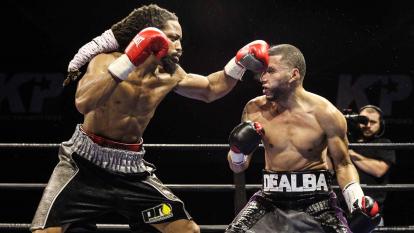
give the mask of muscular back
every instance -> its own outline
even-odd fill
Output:
[[[260,122],[265,130],[265,135],[263,139],[265,150],[266,169],[277,171],[287,171],[317,169],[328,169],[327,152],[327,139],[324,131],[320,124],[319,115],[326,109],[327,101],[316,95],[306,92],[306,98],[301,101],[299,105],[290,109],[284,109],[276,103],[269,101],[263,96],[255,98],[246,105],[245,114],[245,118],[254,121]]]
[[[162,100],[177,84],[180,80],[180,75],[172,75],[165,73],[161,73],[157,66],[150,67],[145,63],[131,73],[126,80],[118,84],[114,80],[107,71],[107,66],[121,54],[115,53],[113,54],[102,54],[93,59],[88,67],[88,71],[79,83],[76,95],[77,106],[84,115],[84,121],[83,126],[85,130],[89,131],[101,136],[127,143],[137,142],[140,138],[152,117],[157,107]]]

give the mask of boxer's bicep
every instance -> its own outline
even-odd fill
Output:
[[[327,140],[328,154],[332,160],[333,164],[336,174],[338,183],[341,188],[344,188],[346,184],[359,180],[359,178],[356,170],[352,163],[352,162],[348,153],[348,141],[346,135],[346,122],[342,114],[335,111],[327,114],[323,122],[323,127],[327,136]]]
[[[323,110],[318,110],[316,117],[326,137],[327,141],[327,148],[328,154],[331,158],[333,160],[334,166],[341,165],[346,158],[348,154],[348,143],[346,135],[346,121],[342,114],[333,106],[323,106]]]
[[[332,137],[328,137],[328,154],[332,160],[335,170],[341,169],[342,167],[346,166],[351,163],[351,161],[347,152],[347,144],[344,139],[338,136],[330,136]]]
[[[87,69],[85,73],[82,78],[82,79],[79,80],[77,89],[76,94],[77,96],[81,94],[85,89],[85,88],[93,83],[95,83],[105,81],[112,77],[107,68],[109,65],[114,59],[112,56],[104,55],[99,55],[90,61],[90,62],[87,67]]]
[[[117,85],[118,83],[107,70],[108,65],[114,60],[114,57],[109,55],[97,55],[89,64],[86,72],[84,76],[79,80],[75,96],[75,104],[77,108],[80,113],[84,114],[97,107],[108,99]]]

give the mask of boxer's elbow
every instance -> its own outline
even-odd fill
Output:
[[[225,85],[222,83],[212,82],[210,81],[208,85],[204,90],[203,92],[203,96],[204,102],[209,103],[210,103],[219,99],[223,97],[229,93],[233,87],[234,86]]]
[[[210,93],[207,94],[203,96],[203,100],[201,101],[204,101],[206,103],[210,103],[218,99],[215,95],[213,95]]]
[[[173,91],[178,94],[185,97],[201,101],[206,103],[210,103],[217,99],[214,94],[207,89],[200,88],[195,90],[188,90],[181,88],[177,88]]]
[[[78,111],[80,113],[84,115],[88,112],[88,106],[87,101],[83,98],[79,97],[75,99],[75,104],[76,108]]]
[[[215,101],[225,96],[228,92],[229,91],[217,90],[211,90],[210,88],[210,90],[204,93],[203,97],[203,101],[207,103],[210,103]]]
[[[210,103],[220,98],[220,96],[218,96],[214,93],[206,91],[205,92],[201,92],[196,94],[197,95],[192,95],[191,98],[199,100],[206,103]]]

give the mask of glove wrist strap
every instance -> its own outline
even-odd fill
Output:
[[[364,194],[360,185],[358,182],[352,182],[348,184],[347,184],[344,189],[343,191],[343,195],[347,205],[350,212],[351,214],[357,207],[361,206],[361,202],[363,197],[364,197]],[[356,207],[355,205],[356,203]]]
[[[246,70],[246,68],[239,64],[235,61],[235,58],[232,58],[226,65],[224,68],[225,73],[229,76],[237,80],[242,80],[242,78]]]
[[[131,73],[136,67],[130,60],[126,54],[123,54],[108,66],[108,71],[115,77],[122,81],[123,81],[128,78],[129,73]]]
[[[242,153],[237,153],[231,150],[230,151],[229,153],[233,164],[239,165],[245,163],[246,161],[246,156]]]

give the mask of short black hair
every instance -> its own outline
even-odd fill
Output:
[[[292,45],[288,44],[278,44],[280,45],[275,45],[270,48],[268,54],[269,52],[269,56],[282,55],[282,61],[284,61],[290,66],[293,68],[297,68],[299,71],[302,81],[305,76],[306,72],[306,62],[304,56],[300,50],[296,47]]]

